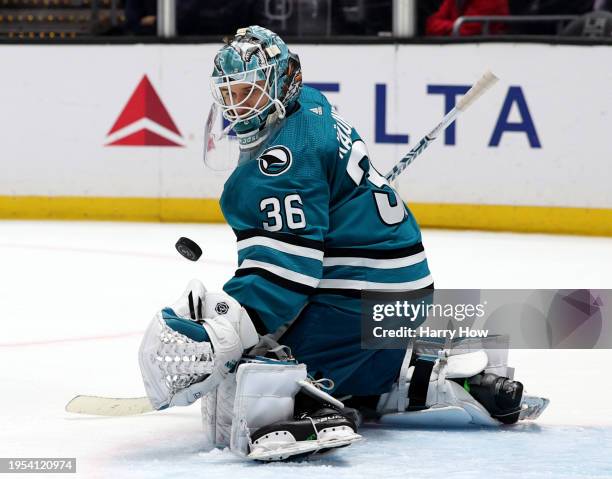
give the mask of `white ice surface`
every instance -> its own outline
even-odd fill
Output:
[[[157,309],[174,301],[191,277],[200,277],[210,289],[219,289],[235,268],[235,240],[228,226],[219,225],[106,223],[102,222],[28,222],[0,221],[0,457],[78,457],[78,477],[208,478],[317,477],[453,477],[612,477],[612,392],[610,370],[612,351],[512,351],[511,364],[529,392],[550,397],[553,403],[538,422],[499,430],[470,430],[466,431],[363,429],[366,441],[316,461],[265,465],[243,463],[227,451],[208,451],[203,445],[197,406],[126,418],[97,418],[65,414],[64,404],[76,394],[139,396],[144,394],[137,363],[137,349],[141,333]],[[424,241],[437,288],[612,288],[612,239],[425,230]],[[179,236],[189,236],[203,247],[205,257],[195,264],[182,259],[172,247]]]

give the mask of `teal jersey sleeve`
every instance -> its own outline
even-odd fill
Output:
[[[238,252],[238,268],[234,276],[224,286],[225,291],[245,306],[258,325],[259,332],[272,332],[296,317],[318,285],[323,273],[324,242],[329,226],[329,208],[330,196],[326,164],[338,153],[333,128],[323,124],[325,119],[307,110],[303,103],[299,111],[287,118],[281,130],[267,144],[258,157],[241,163],[226,182],[221,199],[223,214],[236,233]]]

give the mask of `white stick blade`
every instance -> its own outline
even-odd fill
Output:
[[[482,76],[470,89],[458,102],[456,106],[458,110],[464,111],[489,89],[499,80],[497,76],[490,71],[486,71]]]
[[[147,397],[131,398],[111,398],[80,395],[75,397],[66,405],[65,410],[72,413],[85,414],[103,416],[120,416],[135,415],[150,412],[154,410]]]

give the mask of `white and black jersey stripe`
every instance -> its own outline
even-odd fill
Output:
[[[407,257],[424,252],[424,248],[421,241],[410,246],[401,248],[389,249],[372,249],[364,248],[342,247],[325,247],[324,252],[326,258],[337,258],[356,257],[374,259],[394,259]]]
[[[324,255],[323,266],[356,266],[381,269],[394,269],[414,265],[426,259],[425,251],[421,242],[409,247],[390,250],[376,250],[360,248],[325,248]]]
[[[236,231],[238,251],[255,246],[261,246],[271,248],[279,252],[320,261],[324,267],[335,266],[364,267],[384,270],[401,268],[414,265],[426,260],[423,244],[419,242],[409,247],[387,250],[379,250],[360,248],[325,248],[322,242],[290,234],[255,229],[251,230]],[[318,278],[300,273],[268,262],[248,258],[243,260],[236,272],[236,276],[245,276],[253,273],[287,289],[304,294],[325,293],[359,296],[363,290],[394,291],[410,291],[429,287],[434,283],[431,275],[410,281],[392,282],[375,282],[349,278]]]
[[[257,237],[263,237],[277,240],[283,243],[304,247],[321,251],[322,253],[324,250],[324,243],[321,241],[314,240],[293,234],[278,232],[272,232],[261,229],[250,229],[248,230],[234,231],[239,243],[242,241]]]
[[[238,251],[254,246],[262,246],[271,248],[279,252],[316,260],[322,263],[324,255],[322,242],[290,234],[256,229],[252,230],[236,231]],[[251,274],[260,276],[277,285],[296,292],[309,295],[315,292],[319,282],[320,278],[307,275],[267,262],[251,259],[244,259],[236,272],[236,276],[245,276]]]
[[[281,252],[323,261],[324,254],[322,246],[322,243],[308,241],[299,240],[295,240],[300,237],[293,237],[290,235],[266,232],[264,235],[260,230],[256,234],[237,240],[237,247],[238,251],[253,246],[264,246],[269,247]]]
[[[419,242],[408,247],[387,250],[359,248],[326,248],[323,263],[324,267],[339,266],[346,266],[358,268],[370,268],[382,270],[389,269],[396,269],[415,265],[426,260],[423,244]],[[432,275],[410,281],[390,282],[378,282],[347,278],[323,278],[319,283],[317,292],[347,295],[352,296],[359,296],[362,291],[405,291],[416,290],[431,287],[433,280]]]

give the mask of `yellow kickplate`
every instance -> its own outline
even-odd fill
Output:
[[[55,197],[33,196],[0,196],[0,219],[35,219],[176,222],[224,222],[218,200],[214,198],[145,198],[123,197]],[[483,230],[612,236],[612,209],[559,207],[424,203],[408,203],[421,227],[471,229]]]

